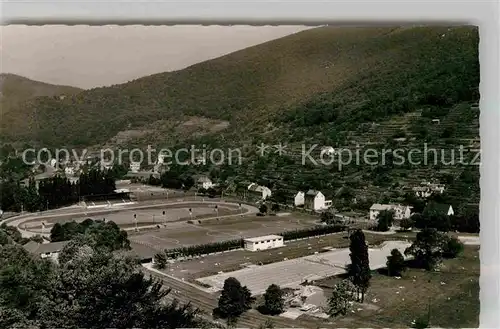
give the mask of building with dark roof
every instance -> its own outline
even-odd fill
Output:
[[[34,241],[30,241],[22,246],[23,248],[32,254],[38,257],[43,258],[49,258],[57,262],[58,256],[65,246],[69,241],[65,241],[45,243],[38,243]]]

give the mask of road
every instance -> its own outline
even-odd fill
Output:
[[[74,211],[79,208],[72,207],[64,208],[57,211],[52,211],[47,214],[38,214],[32,213],[9,218],[4,221],[7,225],[16,227],[21,233],[23,237],[28,238],[35,235],[50,236],[50,233],[44,233],[22,229],[22,224],[27,221],[31,221],[38,220],[43,221],[43,219],[73,216],[88,216],[126,210],[136,210],[152,208],[165,206],[166,207],[174,205],[184,204],[203,203],[199,198],[197,199],[178,201],[173,200],[170,202],[148,202],[147,204],[124,206],[117,209],[110,209],[110,208],[95,210],[91,210],[80,208],[80,211]],[[243,215],[251,215],[257,213],[258,209],[255,207],[242,203],[241,206],[244,210]],[[208,199],[211,201],[205,201],[214,204],[239,206],[239,204],[235,202],[230,202],[222,201],[219,199]],[[138,226],[139,229],[152,228],[156,227],[156,225],[148,225],[144,226]],[[234,215],[229,215],[219,216],[218,218],[236,216]],[[133,230],[136,228],[127,228],[124,230]],[[203,218],[203,220],[213,219],[209,218]],[[212,218],[215,219],[217,215]],[[185,219],[180,220],[184,221]]]

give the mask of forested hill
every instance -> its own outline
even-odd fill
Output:
[[[344,139],[346,132],[355,130],[360,123],[377,121],[384,122],[391,116],[422,110],[430,111],[478,100],[479,69],[478,54],[478,29],[474,27],[418,27],[365,28],[347,27],[323,27],[309,30],[249,48],[175,72],[157,74],[120,85],[83,91],[65,99],[37,98],[3,114],[1,122],[1,137],[5,140],[57,147],[66,146],[87,146],[119,140],[134,144],[161,143],[179,143],[192,136],[200,136],[213,143],[223,140],[249,141],[286,135],[293,140],[321,137],[324,141]],[[197,127],[196,135],[191,129],[171,129],[188,122]],[[136,133],[127,135],[130,130]]]
[[[24,102],[31,100],[37,97],[44,97],[65,96],[77,94],[81,89],[74,87],[59,85],[55,85],[29,79],[18,75],[6,73],[2,73],[0,76],[0,102],[1,114],[4,115],[12,109],[16,109],[23,106]]]

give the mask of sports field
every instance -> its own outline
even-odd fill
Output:
[[[228,240],[266,235],[291,230],[300,229],[317,225],[317,217],[292,214],[287,216],[266,216],[262,217],[254,216],[241,216],[237,215],[232,217],[202,221],[198,224],[190,224],[186,222],[177,222],[169,224],[156,230],[137,234],[130,234],[129,240],[144,244],[158,250],[170,249],[177,247],[209,243]]]
[[[208,202],[176,203],[173,200],[172,203],[163,205],[153,205],[140,207],[139,203],[115,207],[103,208],[93,211],[82,207],[77,209],[79,211],[71,215],[56,216],[40,219],[36,219],[25,221],[22,227],[33,231],[41,230],[43,221],[46,226],[46,230],[50,230],[55,223],[64,223],[73,220],[80,222],[87,218],[95,220],[101,220],[112,221],[123,228],[133,226],[135,226],[135,218],[139,226],[144,225],[162,224],[177,221],[186,221],[192,219],[200,220],[204,218],[218,217],[233,215],[246,214],[246,209],[240,209],[237,205],[228,203],[227,204],[221,203]]]

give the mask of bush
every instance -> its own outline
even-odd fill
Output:
[[[160,252],[160,253],[155,254],[154,258],[155,266],[156,268],[161,269],[165,269],[167,263],[167,259],[165,254],[164,252]]]
[[[416,321],[412,324],[412,328],[422,329],[430,327],[429,326],[429,322],[427,318],[425,317],[419,317],[419,318],[415,320]]]
[[[400,228],[403,230],[408,230],[413,227],[414,224],[412,219],[410,218],[403,218],[400,222]]]
[[[463,252],[464,248],[464,244],[457,238],[455,237],[451,237],[446,244],[443,249],[443,257],[446,258],[454,258],[456,257]]]
[[[402,272],[406,269],[406,265],[404,257],[398,249],[394,249],[391,251],[391,255],[387,257],[387,261],[386,265],[387,265],[388,274],[391,276],[401,276]]]

